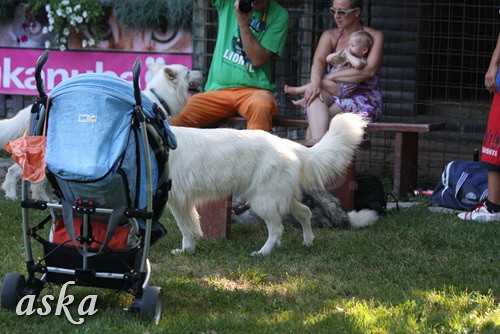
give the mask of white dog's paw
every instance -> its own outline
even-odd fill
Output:
[[[269,254],[264,254],[259,251],[255,251],[250,254],[250,255],[255,257],[260,256],[265,256]]]
[[[31,189],[32,198],[43,201],[50,202],[50,198],[47,193],[45,189],[45,182],[35,184],[31,184],[30,190]]]
[[[6,186],[5,184],[6,183],[2,184],[2,189],[3,189],[5,193],[5,197],[11,200],[16,200],[17,198],[16,190],[15,188]]]
[[[272,249],[263,248],[258,251],[255,251],[251,253],[251,256],[267,256],[271,253]]]
[[[313,246],[313,241],[312,240],[310,241],[305,241],[304,240],[303,245],[308,246],[308,247]]]
[[[195,252],[194,251],[194,249],[187,249],[181,248],[183,249],[175,249],[171,250],[171,254],[191,253]]]
[[[307,246],[311,246],[313,245],[314,237],[315,236],[311,235],[309,236],[304,236],[304,239],[303,244]]]
[[[11,200],[15,200],[17,199],[17,195],[16,197],[15,192],[14,194],[8,193],[6,193],[5,196],[7,199]]]
[[[173,255],[183,253],[185,252],[181,249],[173,249],[172,251],[171,249],[171,254],[175,254]]]

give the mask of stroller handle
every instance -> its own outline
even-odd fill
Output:
[[[136,103],[137,107],[138,106],[142,105],[141,92],[139,81],[141,69],[141,60],[138,56],[135,61],[134,63],[133,70],[133,81],[134,95]]]
[[[36,63],[35,72],[35,77],[37,89],[40,97],[45,97],[46,95],[43,79],[41,76],[41,72],[43,67],[47,61],[49,56],[50,51],[49,50],[45,50],[45,51],[38,59]]]

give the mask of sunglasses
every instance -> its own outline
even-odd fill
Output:
[[[337,10],[332,7],[330,7],[330,12],[334,17],[337,14],[341,16],[344,16],[349,15],[355,11],[356,11],[357,8],[355,8],[347,10]]]

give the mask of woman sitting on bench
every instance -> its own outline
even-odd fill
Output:
[[[334,0],[330,9],[338,28],[329,29],[323,32],[316,49],[313,60],[310,82],[305,91],[304,96],[307,106],[307,115],[309,124],[307,139],[320,139],[327,131],[330,119],[336,114],[343,112],[353,112],[361,114],[372,121],[377,120],[381,115],[382,99],[376,74],[382,61],[384,36],[381,32],[363,25],[360,18],[363,5],[363,0]],[[352,68],[337,72],[328,74],[328,79],[338,82],[345,82],[360,83],[356,91],[350,97],[342,98],[324,99],[321,83],[326,65],[326,58],[328,54],[347,48],[347,44],[350,34],[358,30],[365,30],[373,37],[374,43],[368,56],[366,66],[361,70]]]

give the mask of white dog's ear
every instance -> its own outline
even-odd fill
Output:
[[[165,67],[164,70],[164,72],[170,80],[175,80],[177,77],[177,72],[172,69],[169,67]]]
[[[152,72],[153,75],[155,75],[161,70],[164,65],[153,62],[148,62],[150,63],[146,63],[147,66],[150,72]]]

